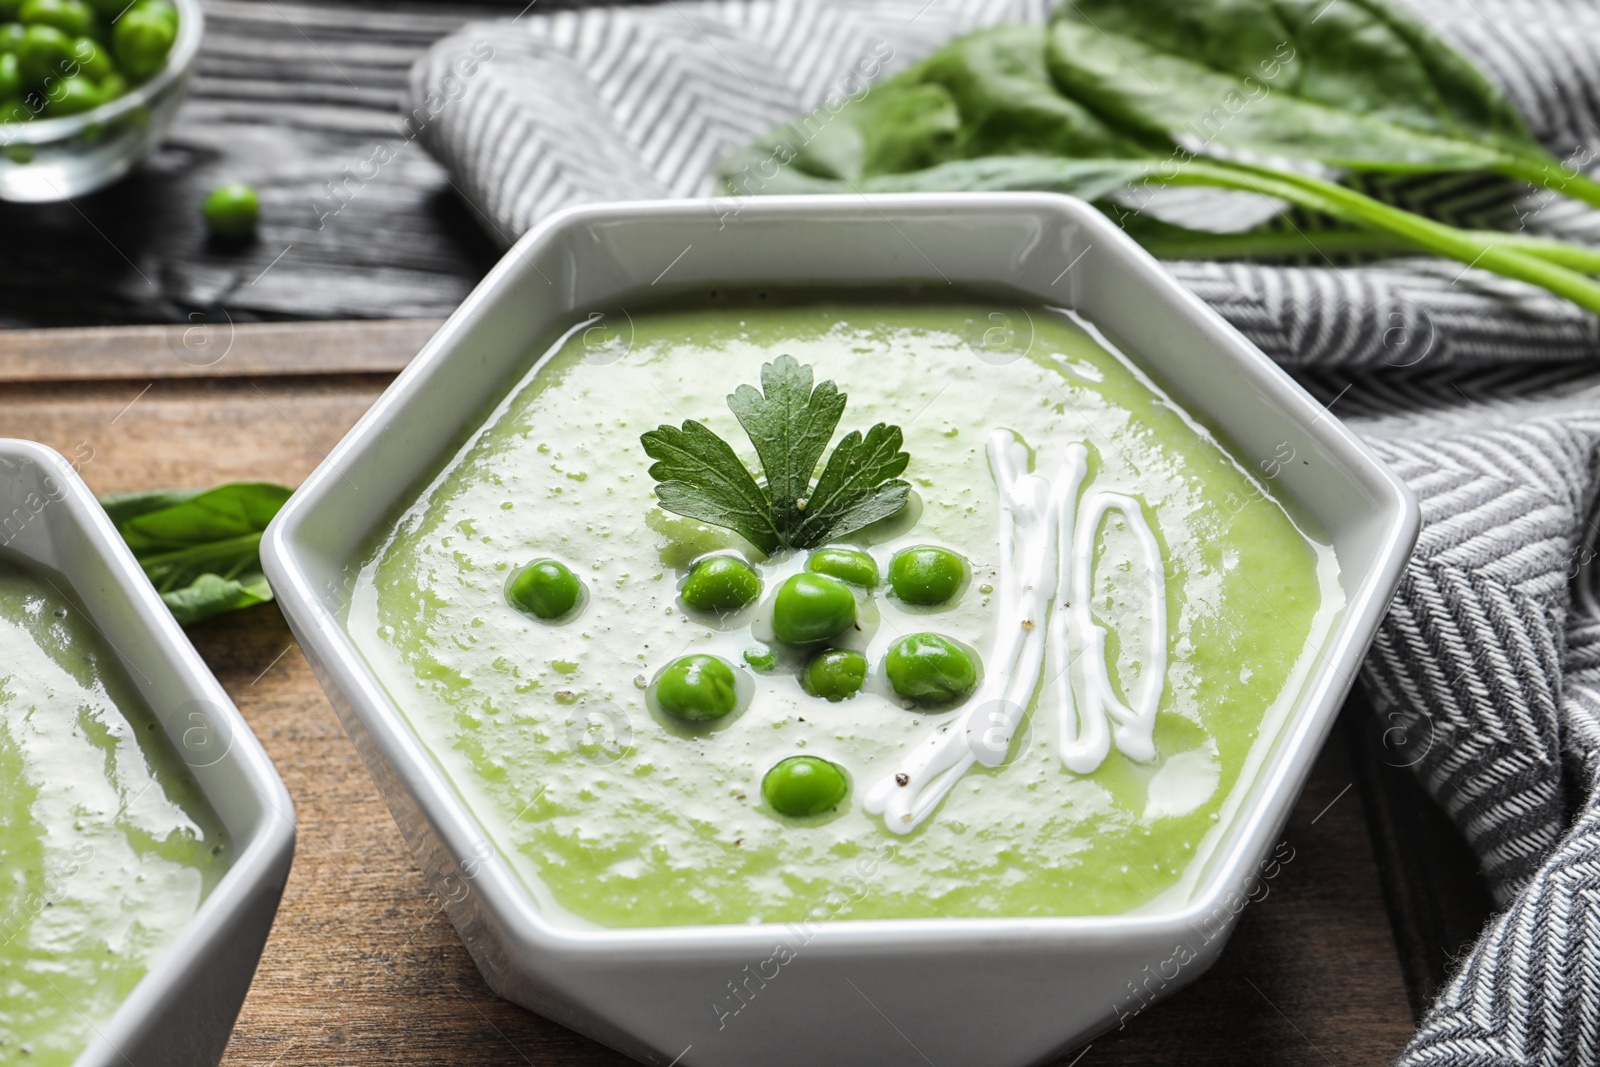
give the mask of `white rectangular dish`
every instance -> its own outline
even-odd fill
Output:
[[[68,591],[119,659],[126,675],[224,827],[232,846],[232,862],[180,935],[158,957],[108,1021],[89,1020],[97,1036],[75,1061],[75,1067],[207,1067],[220,1062],[272,925],[292,861],[296,832],[292,802],[270,759],[145,576],[95,497],[63,457],[40,443],[0,439],[0,545],[29,562],[59,573],[71,587]]]
[[[648,1063],[697,1065],[922,1062],[991,1067],[1037,1063],[1116,1022],[1129,989],[1191,942],[1182,967],[1150,994],[1166,995],[1202,972],[1220,950],[1237,914],[1227,901],[1255,876],[1299,792],[1397,584],[1419,528],[1418,506],[1403,484],[1319,404],[1087,203],[1046,193],[753,198],[731,214],[726,201],[645,202],[579,208],[552,217],[517,244],[279,514],[263,541],[263,562],[290,624],[486,980],[501,994]],[[344,613],[365,540],[447,455],[486,408],[525,373],[553,331],[595,307],[615,306],[665,280],[674,285],[864,286],[908,282],[993,289],[1079,312],[1127,345],[1138,361],[1245,456],[1272,457],[1287,442],[1300,462],[1284,466],[1273,484],[1322,524],[1338,558],[1346,607],[1252,780],[1239,784],[1239,805],[1186,898],[1161,907],[1101,917],[845,920],[820,924],[776,982],[755,981],[751,1011],[732,1022],[714,1003],[769,958],[786,928],[777,924],[577,930],[550,921],[475,819],[350,639]]]

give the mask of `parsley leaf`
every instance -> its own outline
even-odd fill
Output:
[[[660,505],[667,511],[733,530],[766,554],[781,548],[810,548],[845,535],[899,511],[909,495],[909,484],[897,478],[909,463],[900,428],[877,423],[865,435],[853,430],[838,443],[813,487],[812,477],[841,419],[848,398],[830,380],[814,385],[813,369],[785,355],[761,368],[761,390],[741,385],[726,401],[755,448],[765,482],[759,485],[730,445],[701,423],[689,419],[679,427],[664,425],[640,437],[646,454],[656,461],[650,468]]]
[[[808,501],[797,543],[807,546],[821,544],[898,512],[905,504],[911,486],[896,477],[905,470],[911,457],[901,449],[903,438],[901,428],[880,423],[871,428],[864,439],[858,430],[849,432],[835,448]]]
[[[763,552],[770,553],[783,543],[782,535],[773,522],[769,499],[725,440],[696,420],[686,420],[679,429],[666,424],[640,436],[645,452],[656,461],[649,469],[649,475],[657,481],[657,498],[665,510],[714,525],[734,529]]]
[[[761,368],[762,392],[743,384],[726,401],[756,449],[765,476],[773,523],[781,531],[796,531],[802,522],[812,474],[841,419],[847,400],[832,381],[825,381],[813,389],[813,369],[785,355]]]

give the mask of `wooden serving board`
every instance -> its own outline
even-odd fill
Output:
[[[439,908],[274,604],[262,606],[192,627],[191,638],[270,752],[298,807],[299,850],[281,910],[225,1061],[231,1067],[438,1064],[478,1067],[625,1064],[623,1056],[498,998],[487,989]],[[252,479],[298,484],[375,399],[438,324],[413,321],[240,326],[205,342],[177,327],[0,332],[0,434],[43,441],[71,459],[96,493]],[[1184,990],[1060,1060],[1063,1065],[1377,1064],[1390,1062],[1410,1035],[1419,987],[1431,993],[1426,947],[1418,949],[1412,918],[1391,925],[1389,907],[1430,889],[1391,876],[1387,896],[1368,830],[1367,804],[1391,805],[1392,791],[1372,789],[1357,729],[1334,734],[1284,832],[1281,869],[1245,904],[1232,942],[1215,968]],[[907,1044],[905,1063],[940,1065],[938,1048]],[[1117,1003],[1131,1015],[1141,1003],[1126,989]],[[1380,834],[1388,865],[1403,848]]]

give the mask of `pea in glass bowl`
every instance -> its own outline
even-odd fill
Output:
[[[122,177],[152,150],[167,130],[186,95],[196,62],[204,24],[199,0],[172,0],[179,14],[178,32],[163,70],[117,99],[80,114],[18,123],[0,122],[0,200],[19,202],[49,202],[65,200],[99,190]]]

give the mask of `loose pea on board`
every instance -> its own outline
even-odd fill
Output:
[[[255,231],[259,215],[259,205],[256,191],[250,186],[236,182],[230,182],[216,188],[207,197],[203,206],[203,216],[209,229],[220,237],[235,239],[246,237]]]

